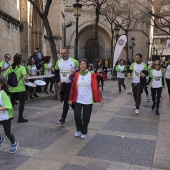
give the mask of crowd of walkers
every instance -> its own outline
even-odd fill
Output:
[[[26,91],[29,91],[29,98],[39,97],[37,94],[38,88],[29,88],[24,85],[29,81],[33,82],[33,80],[27,78],[30,76],[35,76],[43,74],[48,75],[55,74],[54,77],[45,78],[46,85],[45,88],[45,93],[49,95],[49,92],[54,93],[53,88],[54,80],[60,89],[60,99],[63,103],[63,107],[61,117],[57,123],[60,126],[64,126],[65,124],[69,106],[71,106],[74,112],[75,123],[76,127],[75,137],[80,137],[84,140],[87,136],[88,130],[88,126],[92,112],[93,104],[97,102],[103,104],[103,100],[100,88],[100,85],[103,92],[104,81],[107,77],[107,72],[110,64],[107,58],[105,60],[99,59],[95,71],[92,64],[91,66],[85,58],[78,61],[73,58],[69,57],[69,53],[67,49],[62,49],[60,53],[57,54],[58,60],[53,66],[50,55],[43,58],[43,56],[39,49],[36,49],[30,58],[29,58],[25,67],[21,65],[22,59],[22,55],[18,54],[14,55],[12,63],[9,53],[4,56],[4,60],[0,64],[1,73],[0,80],[0,123],[3,126],[5,134],[11,142],[11,148],[9,153],[15,153],[19,143],[16,141],[14,136],[11,132],[11,121],[13,118],[13,110],[16,100],[19,100],[19,113],[17,122],[20,123],[29,122],[23,116],[24,107],[26,98]],[[170,103],[170,57],[165,62],[161,58],[153,62],[149,59],[146,65],[142,60],[142,54],[136,54],[134,62],[128,67],[123,59],[119,60],[115,68],[117,73],[118,87],[118,93],[122,92],[121,85],[126,91],[125,79],[126,75],[132,82],[132,90],[135,103],[135,114],[139,114],[142,92],[145,91],[148,101],[150,100],[148,90],[148,88],[151,88],[151,94],[153,103],[151,108],[156,110],[156,115],[159,115],[159,110],[162,88],[165,87],[164,78],[165,78],[168,89]],[[4,137],[0,137],[0,148],[5,139]],[[50,84],[50,88],[48,88],[49,82]]]

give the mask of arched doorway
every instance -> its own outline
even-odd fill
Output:
[[[85,57],[88,61],[89,63],[93,63],[94,58],[95,54],[95,39],[93,38],[89,39],[85,44]]]

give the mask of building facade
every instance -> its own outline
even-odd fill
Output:
[[[44,55],[51,55],[49,44],[46,38],[46,32],[43,26],[43,24],[40,18],[30,3],[26,0],[1,0],[0,3],[0,46],[0,55],[2,59],[5,54],[8,53],[12,56],[16,53],[21,53],[26,61],[30,55],[35,48],[39,47],[42,51]],[[57,0],[53,0],[49,13],[48,17],[55,41],[57,49],[58,50],[64,47],[69,48],[70,56],[74,57],[75,50],[76,28],[76,20],[71,6],[75,3],[75,0],[70,0],[66,6],[63,1]],[[90,62],[94,62],[95,35],[95,16],[93,7],[83,7],[82,14],[79,19],[79,28],[78,51],[78,59],[83,58],[87,58]],[[135,45],[133,49],[134,56],[137,53],[142,53],[145,59],[145,61],[149,54],[147,43],[150,41],[150,28],[144,24],[139,24],[133,31],[129,32],[128,36],[128,57],[130,60],[133,58],[131,49],[129,47],[131,44],[131,38],[135,37]],[[111,33],[110,24],[101,15],[99,23],[99,58],[103,58],[108,57],[111,61]],[[43,0],[34,0],[34,1],[42,12],[45,5]],[[126,49],[121,54],[121,58],[126,59]],[[121,29],[119,34],[125,34]]]

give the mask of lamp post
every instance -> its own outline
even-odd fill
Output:
[[[132,43],[129,48],[132,50],[132,62],[133,60],[133,49],[136,44],[135,43],[135,38],[133,36],[131,39]]]
[[[114,29],[116,39],[116,43],[117,42],[119,35],[120,28],[116,25]]]
[[[75,59],[79,58],[78,57],[78,24],[79,18],[81,15],[82,8],[82,4],[79,3],[79,0],[76,0],[76,3],[74,4],[73,5],[74,16],[76,17],[76,46],[75,55]]]
[[[153,55],[155,55],[155,47],[153,47]]]

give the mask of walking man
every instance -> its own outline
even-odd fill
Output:
[[[78,61],[74,59],[69,57],[68,50],[66,49],[62,49],[61,52],[61,59],[57,61],[55,68],[55,72],[56,82],[59,87],[61,87],[60,96],[61,102],[65,101],[64,102],[63,107],[63,112],[61,118],[57,123],[58,124],[62,126],[66,125],[65,124],[65,120],[68,112],[69,107],[68,103],[71,86],[71,85],[73,78],[73,77],[76,72],[76,68],[80,67],[79,66],[79,62]],[[71,105],[73,109],[74,111],[74,105]]]
[[[135,60],[137,61],[133,63],[132,64],[128,72],[128,78],[131,79],[132,79],[132,89],[135,102],[136,110],[135,109],[135,114],[139,114],[140,105],[141,101],[141,94],[143,90],[143,88],[145,81],[146,76],[148,76],[148,71],[147,66],[146,64],[142,62],[142,55],[140,54],[136,54]]]

